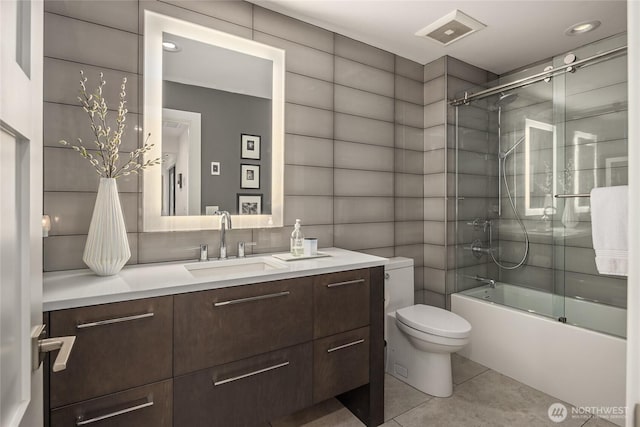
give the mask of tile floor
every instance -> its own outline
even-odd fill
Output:
[[[548,417],[547,412],[550,405],[559,400],[498,373],[463,357],[453,354],[453,368],[454,394],[449,398],[438,398],[422,393],[389,375],[385,377],[385,422],[381,427],[532,427],[537,426],[614,427],[610,422],[595,417],[580,419],[568,418],[560,423],[552,422]],[[362,427],[362,423],[335,399],[331,399],[315,406],[271,423],[271,427]]]

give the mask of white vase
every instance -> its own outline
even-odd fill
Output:
[[[88,235],[83,255],[83,260],[88,267],[99,276],[108,276],[117,274],[127,262],[131,256],[127,235],[115,178],[101,178]]]
[[[575,208],[576,200],[574,199],[566,199],[565,202],[564,209],[562,217],[562,223],[565,227],[569,228],[573,228],[577,226],[578,222],[578,216]]]

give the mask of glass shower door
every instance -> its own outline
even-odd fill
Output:
[[[565,102],[558,103],[555,113],[563,124],[563,145],[558,147],[558,159],[562,158],[562,162],[558,164],[559,194],[574,196],[565,198],[558,205],[561,232],[557,233],[554,248],[556,252],[556,283],[564,283],[565,308],[567,323],[619,336],[625,336],[626,320],[626,277],[600,275],[595,264],[595,254],[592,241],[591,204],[588,195],[593,187],[609,187],[627,184],[628,149],[627,132],[627,57],[624,53],[581,68],[576,73],[568,73],[554,78],[554,96],[561,97]],[[579,60],[626,44],[626,36],[622,35],[604,40],[581,48],[573,52]],[[571,59],[563,55],[554,59],[554,66],[560,66]]]

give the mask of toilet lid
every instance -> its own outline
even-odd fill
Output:
[[[396,315],[397,319],[409,327],[419,330],[423,332],[439,336],[453,338],[465,338],[469,336],[471,330],[471,326],[468,321],[456,314],[446,310],[426,305],[419,304],[397,310]]]

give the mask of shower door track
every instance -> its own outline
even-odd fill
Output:
[[[603,52],[581,60],[576,61],[570,64],[559,66],[543,72],[508,83],[478,92],[470,94],[466,92],[464,97],[451,100],[449,104],[453,106],[458,106],[467,104],[474,100],[479,99],[505,91],[522,87],[544,80],[548,78],[574,71],[578,68],[598,63],[607,58],[612,56],[616,56],[626,52],[627,45]]]

